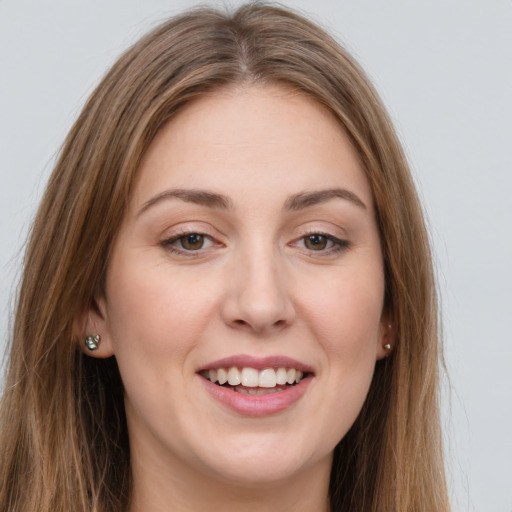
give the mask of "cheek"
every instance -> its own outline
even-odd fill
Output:
[[[324,280],[315,282],[315,287],[308,286],[308,294],[304,294],[300,304],[311,327],[315,332],[315,336],[324,347],[326,352],[333,356],[344,359],[351,359],[371,353],[371,357],[375,357],[375,351],[379,338],[384,292],[384,281],[383,274],[377,270],[370,268],[369,272],[342,272],[328,277]]]
[[[323,377],[322,403],[318,403],[316,413],[319,419],[323,414],[324,432],[326,438],[337,443],[351,427],[363,405],[374,373],[377,346],[380,342],[380,323],[383,305],[384,285],[383,275],[376,270],[360,274],[354,273],[335,276],[323,282],[318,282],[308,295],[308,299],[302,302],[305,311],[304,315],[308,320],[308,326],[318,343],[323,348],[325,373]]]
[[[183,273],[173,272],[164,264],[144,264],[144,258],[126,257],[113,259],[107,281],[107,309],[108,327],[112,340],[114,351],[120,366],[150,366],[153,370],[167,374],[178,371],[179,366],[168,367],[168,360],[183,362],[189,352],[197,343],[205,326],[210,320],[214,302],[209,286],[200,278],[184,279]]]
[[[213,286],[204,279],[191,278],[183,272],[172,271],[166,264],[146,262],[135,252],[133,257],[127,256],[113,258],[107,280],[107,311],[108,327],[126,394],[128,419],[133,431],[149,430],[156,434],[155,425],[166,425],[176,430],[177,419],[184,402],[192,401],[188,388],[182,385],[192,369],[190,355],[200,342],[207,326],[211,322],[215,307],[211,291]]]

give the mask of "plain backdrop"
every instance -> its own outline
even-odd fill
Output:
[[[429,220],[443,304],[446,355],[449,378],[444,380],[444,416],[447,456],[454,511],[512,512],[512,299],[512,0],[314,0],[285,0],[283,4],[303,10],[336,35],[366,68],[389,109],[408,154]],[[136,0],[0,0],[0,351],[5,343],[8,317],[25,237],[58,149],[89,92],[123,49],[162,19],[196,3],[192,1]],[[241,2],[222,2],[233,7]]]

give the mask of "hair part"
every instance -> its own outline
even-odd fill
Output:
[[[24,270],[19,290],[6,384],[0,411],[0,511],[126,511],[131,488],[130,458],[123,399],[123,388],[115,358],[100,360],[81,355],[77,315],[103,294],[109,255],[133,189],[141,159],[160,127],[187,104],[205,94],[234,86],[281,84],[315,99],[338,119],[356,149],[373,192],[386,274],[386,311],[393,320],[396,342],[391,356],[377,363],[369,395],[355,424],[335,449],[330,489],[333,511],[366,510],[374,512],[449,510],[442,453],[438,398],[440,347],[438,332],[436,294],[429,243],[421,208],[403,151],[380,99],[361,68],[338,43],[317,26],[301,16],[278,7],[258,3],[243,6],[230,14],[207,8],[194,9],[161,24],[122,55],[94,91],[68,135],[34,221],[24,259]]]

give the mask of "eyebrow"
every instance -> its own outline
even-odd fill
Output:
[[[165,200],[174,199],[178,199],[183,201],[197,204],[211,208],[225,210],[233,208],[233,202],[229,197],[222,194],[214,193],[198,189],[170,189],[156,195],[144,203],[137,215],[137,217],[153,206]],[[361,208],[366,209],[366,205],[357,195],[350,191],[345,189],[336,188],[324,190],[308,192],[302,192],[289,197],[284,204],[284,210],[292,211],[296,211],[308,208],[328,201],[335,198],[343,199],[351,202]]]
[[[147,201],[138,212],[138,216],[156,204],[168,199],[179,199],[183,201],[197,204],[211,208],[227,210],[232,208],[233,204],[230,198],[224,195],[196,189],[171,189],[158,194]]]
[[[343,199],[351,202],[355,205],[366,210],[366,206],[364,203],[357,195],[350,191],[345,189],[335,188],[336,189],[331,189],[309,192],[305,192],[294,195],[287,199],[284,206],[286,210],[296,211],[317,205],[335,198]]]

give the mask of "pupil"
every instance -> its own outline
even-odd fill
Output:
[[[182,241],[182,246],[186,249],[196,250],[201,248],[203,244],[203,236],[198,234],[190,234],[185,237]]]
[[[306,246],[311,249],[317,250],[319,249],[323,249],[326,247],[327,239],[322,235],[311,235],[306,238]]]

